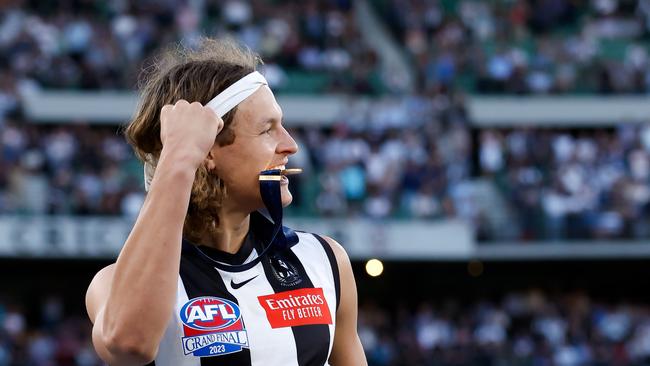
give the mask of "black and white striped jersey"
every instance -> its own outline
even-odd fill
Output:
[[[266,256],[252,268],[235,272],[222,264],[239,264],[249,261],[260,253],[265,245],[251,230],[238,254],[230,254],[187,242],[183,244],[176,302],[173,315],[161,342],[157,356],[152,366],[193,366],[216,365],[239,366],[327,366],[333,343],[336,315],[340,294],[339,274],[336,259],[329,244],[317,235],[298,232],[299,242],[290,248]]]

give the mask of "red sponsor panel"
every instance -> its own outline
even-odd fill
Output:
[[[306,288],[257,297],[259,302],[266,312],[267,318],[272,328],[277,328],[315,324],[332,324],[331,314],[322,288]]]

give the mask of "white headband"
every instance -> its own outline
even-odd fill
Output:
[[[268,84],[263,75],[256,71],[254,71],[239,80],[220,93],[205,105],[212,109],[221,117],[222,117],[233,108],[250,96],[262,86]]]
[[[262,86],[269,85],[263,75],[256,71],[254,71],[245,76],[224,90],[205,105],[214,110],[221,119],[222,117],[232,109],[251,95]],[[144,169],[144,182],[145,190],[148,191],[152,180],[155,168],[150,162],[145,162]],[[153,158],[150,155],[151,161]]]

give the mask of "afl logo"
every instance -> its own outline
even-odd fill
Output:
[[[214,297],[198,297],[188,302],[181,308],[180,315],[181,321],[187,326],[194,329],[204,331],[214,331],[228,327],[236,323],[242,317],[238,305],[231,301],[226,299]]]

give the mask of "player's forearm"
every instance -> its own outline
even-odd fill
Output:
[[[183,225],[188,206],[195,170],[184,163],[182,157],[166,155],[163,150],[147,197],[134,226],[118,258],[109,297],[106,304],[103,322],[104,334],[109,344],[119,343],[116,348],[142,347],[146,354],[159,343],[171,314],[177,289]]]

